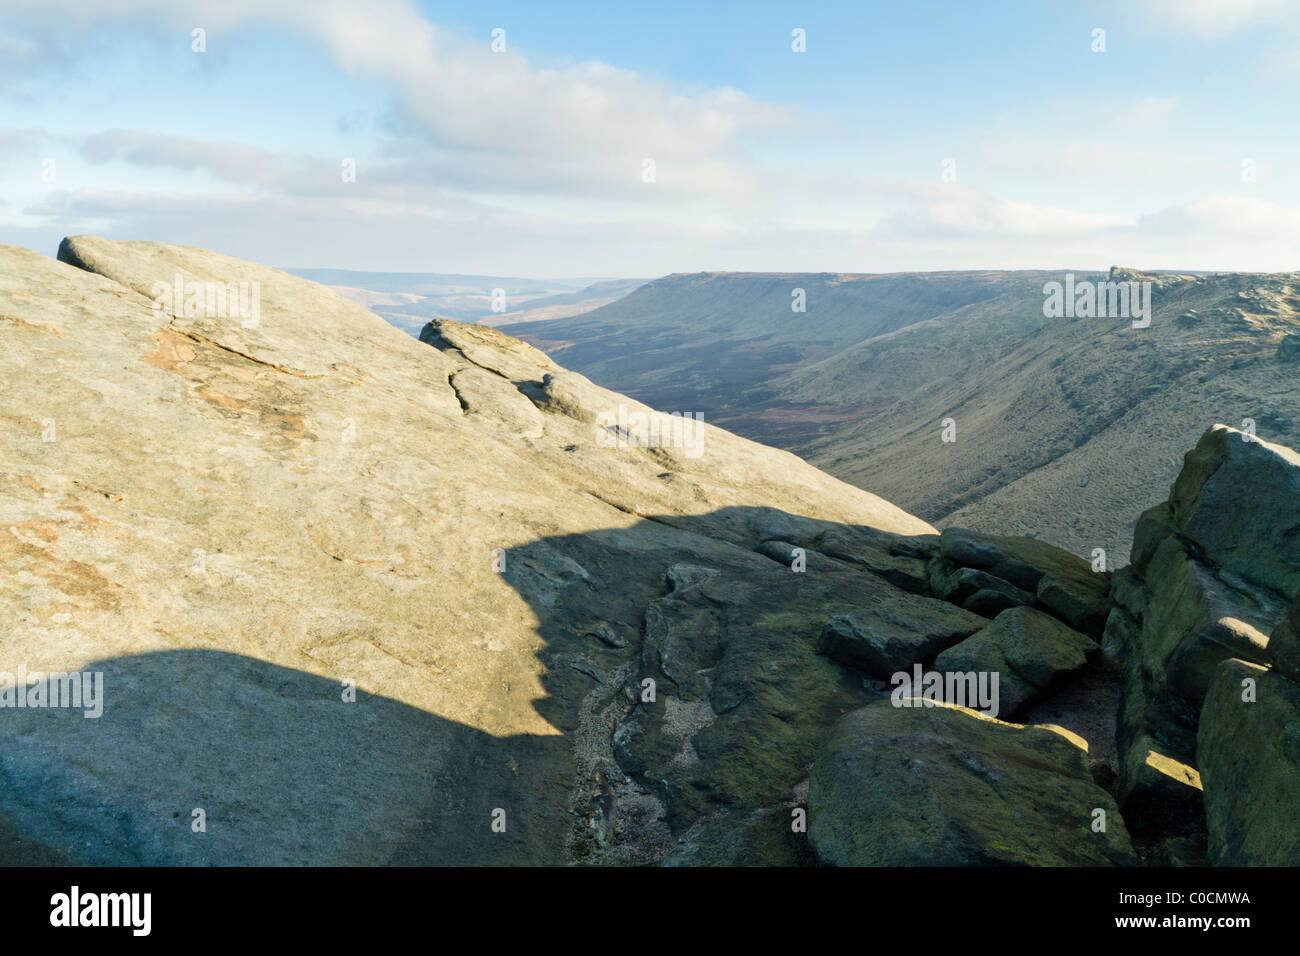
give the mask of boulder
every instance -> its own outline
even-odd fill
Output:
[[[1211,802],[1209,776],[1201,763],[1208,691],[1227,660],[1248,661],[1260,666],[1288,658],[1287,590],[1294,590],[1299,526],[1293,518],[1300,484],[1300,455],[1222,426],[1213,426],[1187,455],[1167,501],[1145,512],[1135,526],[1131,566],[1112,576],[1112,610],[1102,639],[1106,655],[1126,661],[1125,691],[1117,720],[1117,744],[1120,757],[1118,796],[1135,840],[1142,841],[1154,861],[1180,838],[1199,840],[1207,825],[1206,809]]]
[[[1123,607],[1114,607],[1107,618],[1107,622],[1102,635],[1101,646],[1103,655],[1121,665],[1125,662],[1131,649],[1136,645],[1140,637],[1140,625]]]
[[[1204,842],[1204,813],[1199,785],[1193,783],[1196,766],[1196,710],[1177,695],[1168,693],[1161,679],[1147,671],[1136,651],[1127,658],[1123,689],[1118,708],[1115,732],[1118,776],[1116,794],[1133,839],[1147,845],[1167,838],[1188,837]]]
[[[1197,741],[1197,758],[1204,786],[1209,861],[1215,865],[1244,866],[1294,866],[1300,858],[1300,828],[1297,824],[1297,810],[1300,806],[1300,685],[1256,665],[1232,659],[1221,664],[1204,702]],[[1253,680],[1253,691],[1243,684]]]
[[[1045,573],[1039,581],[1036,591],[1038,603],[1071,627],[1096,639],[1100,639],[1109,611],[1109,582],[1105,574],[1073,568],[1067,571],[1052,571]]]
[[[1234,572],[1248,581],[1275,590],[1291,601],[1300,595],[1300,455],[1292,449],[1258,439],[1223,425],[1215,425],[1202,436],[1196,447],[1185,456],[1184,465],[1170,492],[1170,519],[1180,534],[1194,544],[1198,555],[1213,566]]]
[[[1162,542],[1177,531],[1170,517],[1170,505],[1166,500],[1140,514],[1135,526],[1132,546],[1130,550],[1131,567],[1140,572],[1144,572],[1150,560]]]
[[[940,536],[936,534],[922,534],[895,538],[890,545],[890,553],[899,556],[911,557],[927,561],[938,553],[940,541]]]
[[[1081,558],[1054,546],[1030,537],[988,535],[961,528],[944,528],[940,536],[940,553],[955,565],[980,569],[1012,583],[1025,591],[1034,592],[1044,574],[1054,571],[1064,575],[1093,573],[1089,564]]]
[[[831,618],[822,630],[818,645],[822,653],[841,664],[860,670],[874,678],[887,681],[897,672],[910,670],[914,664],[930,661],[940,652],[988,625],[987,619],[937,599],[913,597],[909,601],[852,610]]]
[[[1014,586],[1007,585],[1005,589],[1001,587],[979,589],[962,602],[962,607],[985,618],[994,618],[1000,613],[1008,608],[1023,606],[1030,602],[1023,601]]]
[[[851,866],[1134,865],[1136,858],[1116,802],[1089,776],[1086,747],[1072,734],[1042,726],[1024,727],[981,716],[974,711],[948,706],[895,707],[883,699],[846,715],[834,727],[814,762],[809,791],[809,837],[821,861],[832,865]]]
[[[933,668],[940,672],[978,672],[999,674],[999,701],[995,716],[1008,720],[1018,716],[1050,694],[1072,675],[1081,670],[1097,649],[1095,642],[1047,615],[1026,607],[1017,607],[1002,611],[989,626],[939,654]]]
[[[842,529],[832,529],[823,532],[812,542],[812,547],[826,555],[858,566],[900,588],[912,593],[929,596],[930,588],[925,562],[915,554],[919,553],[917,546],[905,543],[907,539],[894,539],[881,535],[869,535]]]
[[[1191,833],[1203,833],[1205,826],[1200,773],[1193,766],[1170,755],[1171,748],[1151,731],[1141,731],[1123,753],[1116,796],[1127,820],[1133,837],[1187,835]]]
[[[978,569],[958,566],[947,558],[932,558],[926,566],[931,590],[936,596],[965,607],[966,602],[981,590],[1001,595],[1007,602],[1005,606],[1025,605],[1034,603],[1034,596],[1005,580]]]

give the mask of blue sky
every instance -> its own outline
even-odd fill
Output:
[[[53,254],[62,235],[82,233],[199,245],[282,266],[549,276],[644,276],[710,270],[858,272],[986,268],[1300,269],[1300,0],[1131,0],[1127,2],[693,3],[418,3],[411,0],[0,0],[0,240]],[[790,49],[795,27],[806,32],[806,53]],[[206,50],[192,50],[194,28],[205,30]],[[497,28],[505,30],[505,51],[490,49]],[[355,182],[340,175],[345,160],[356,161]],[[1093,51],[1096,28],[1105,29],[1105,52]]]

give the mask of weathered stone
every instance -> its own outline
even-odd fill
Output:
[[[858,566],[882,578],[895,586],[912,593],[929,596],[930,588],[925,563],[917,557],[896,554],[892,551],[898,542],[889,540],[884,536],[869,538],[859,533],[836,529],[822,532],[814,541],[812,546],[823,554]]]
[[[1147,586],[1151,595],[1142,627],[1140,642],[1143,666],[1157,681],[1152,689],[1157,695],[1172,691],[1193,707],[1199,706],[1210,680],[1222,661],[1235,656],[1267,665],[1267,635],[1284,611],[1274,594],[1240,581],[1237,588],[1220,578],[1211,569],[1187,556],[1176,538],[1167,538],[1158,548],[1147,569]]]
[[[1135,647],[1140,637],[1140,626],[1123,607],[1115,607],[1110,611],[1101,641],[1102,652],[1109,659],[1121,664],[1125,662],[1131,649]]]
[[[1116,796],[1135,839],[1148,833],[1169,836],[1203,832],[1205,824],[1200,775],[1194,767],[1169,755],[1170,747],[1147,732],[1140,733],[1124,753]]]
[[[1062,573],[1048,572],[1040,579],[1036,593],[1038,602],[1055,616],[1073,628],[1099,640],[1109,611],[1109,584],[1106,576],[1089,570]]]
[[[1140,572],[1144,572],[1156,550],[1166,538],[1176,533],[1177,529],[1170,518],[1170,505],[1166,500],[1142,513],[1135,526],[1133,543],[1130,550],[1131,566]]]
[[[831,618],[822,630],[818,645],[821,652],[834,660],[881,680],[889,680],[894,673],[910,670],[913,664],[931,660],[937,654],[988,624],[986,619],[937,599],[913,597],[909,602],[858,609]]]
[[[1300,455],[1291,449],[1255,438],[1223,425],[1215,425],[1204,434],[1195,448],[1186,454],[1184,465],[1170,492],[1170,517],[1180,534],[1195,543],[1199,555],[1216,567],[1233,571],[1251,582],[1270,588],[1293,600],[1300,596]]]
[[[1250,663],[1232,659],[1222,664],[1212,683],[1201,714],[1197,746],[1197,758],[1203,782],[1209,841],[1209,860],[1213,865],[1252,866],[1294,866],[1300,858],[1300,830],[1296,816],[1300,801],[1300,685]],[[1253,695],[1242,683],[1253,680]]]
[[[1122,609],[1137,623],[1141,623],[1147,601],[1142,579],[1131,564],[1112,574],[1110,594],[1112,604]]]
[[[1013,719],[1057,689],[1063,681],[1082,669],[1097,648],[1094,642],[1046,614],[1023,606],[1002,611],[988,627],[937,655],[933,668],[940,672],[979,672],[999,674],[999,710],[993,715],[1005,720]]]
[[[932,866],[1037,865],[1133,865],[1136,861],[1120,812],[1110,795],[1092,781],[1079,739],[1042,726],[1020,727],[950,706],[897,708],[882,700],[846,715],[835,726],[814,762],[809,793],[809,837],[821,860],[833,865]],[[1105,832],[1095,832],[1092,827],[1098,809],[1106,813]]]
[[[627,646],[627,640],[608,624],[602,621],[586,632],[606,645],[613,648],[621,648]]]
[[[967,529],[946,528],[941,531],[940,553],[956,565],[980,569],[1003,579],[1028,592],[1035,592],[1043,575],[1054,571],[1062,576],[1093,575],[1090,565],[1080,557],[1030,537],[984,535]]]
[[[911,557],[923,560],[928,560],[938,554],[940,539],[938,534],[932,535],[917,535],[897,538],[890,544],[890,553],[899,556]]]
[[[927,570],[931,589],[936,596],[957,604],[963,605],[979,591],[989,591],[1002,595],[1007,602],[1006,606],[1033,604],[1033,595],[1000,578],[979,569],[958,566],[946,558],[934,558],[927,563]]]
[[[1036,597],[1039,604],[1072,627],[1094,637],[1100,637],[1108,608],[1109,573],[1093,572],[1090,564],[1077,556],[1032,538],[983,535],[965,529],[947,528],[941,532],[941,555],[952,565],[977,569],[1004,580]],[[939,583],[952,590],[957,587],[957,571],[952,572],[945,578],[939,567]],[[932,587],[936,574],[936,563],[931,561]],[[1033,603],[1032,598],[1018,603]]]
[[[1003,611],[1013,607],[1024,606],[1027,602],[1022,601],[1019,596],[1004,588],[984,588],[975,592],[962,603],[962,607],[984,617],[992,619]],[[1015,586],[1006,585],[1010,589]]]

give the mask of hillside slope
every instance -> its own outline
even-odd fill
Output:
[[[1300,276],[1290,275],[1145,275],[1123,271],[1122,278],[1153,282],[1151,327],[1134,329],[1127,318],[1046,318],[1042,284],[1063,278],[1049,273],[968,273],[857,277],[737,275],[673,276],[648,285],[614,304],[577,318],[506,329],[548,347],[561,361],[599,381],[665,408],[692,409],[748,437],[795,451],[838,477],[878,492],[940,526],[969,525],[1003,533],[1037,535],[1083,555],[1104,547],[1117,565],[1126,560],[1136,514],[1160,499],[1207,421],[1253,422],[1260,436],[1300,444],[1300,348],[1281,346],[1286,334],[1300,334]],[[791,313],[791,290],[806,291],[807,313]],[[943,420],[956,423],[956,441],[942,441]],[[1104,274],[1078,273],[1078,281],[1107,279]]]

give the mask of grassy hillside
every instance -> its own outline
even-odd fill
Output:
[[[1278,349],[1287,332],[1300,333],[1300,275],[1145,275],[1123,272],[1116,276],[1152,282],[1152,325],[1135,329],[1127,318],[1047,318],[1042,284],[1063,278],[1055,272],[989,272],[871,276],[711,274],[667,277],[587,316],[509,328],[597,381],[664,409],[698,411],[735,432],[797,452],[839,477],[877,493],[938,525],[971,524],[991,531],[1034,534],[1083,554],[1104,547],[1114,563],[1126,560],[1135,515],[1164,497],[1185,453],[1210,420],[1235,425],[1252,418],[1261,437],[1295,446],[1300,438],[1300,365]],[[807,312],[791,312],[792,289],[805,290]],[[942,441],[942,421],[956,422],[956,442]],[[1076,279],[1106,279],[1104,274],[1080,273]]]

